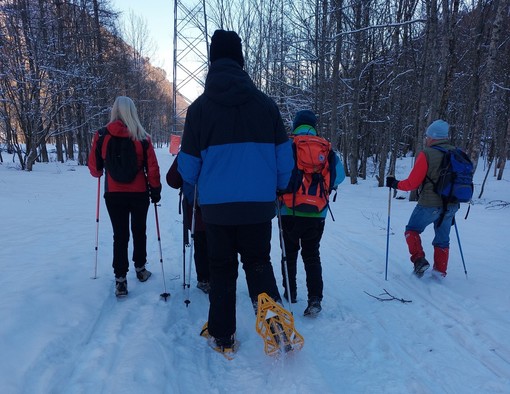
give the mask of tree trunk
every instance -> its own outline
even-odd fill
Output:
[[[498,5],[489,44],[489,54],[486,65],[484,75],[482,78],[482,84],[478,108],[477,112],[474,115],[474,126],[472,135],[468,147],[468,153],[476,169],[477,164],[480,153],[480,148],[483,130],[486,125],[486,119],[492,93],[493,74],[497,59],[497,53],[501,35],[503,18],[508,5],[507,1],[501,0],[497,0]]]

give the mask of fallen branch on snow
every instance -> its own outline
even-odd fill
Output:
[[[402,298],[399,298],[395,297],[389,293],[386,289],[382,289],[384,290],[384,293],[381,293],[380,296],[384,296],[385,295],[389,297],[390,298],[384,298],[367,293],[369,292],[364,291],[365,293],[366,294],[380,301],[391,301],[395,300],[399,301],[403,303],[409,303],[413,301],[409,300],[406,300]]]
[[[492,201],[491,201],[487,204],[486,209],[502,209],[510,206],[510,202],[505,201],[501,200],[494,200]]]

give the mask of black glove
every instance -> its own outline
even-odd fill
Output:
[[[390,176],[386,177],[386,186],[394,189],[398,189],[398,186],[399,180],[395,179],[395,177],[393,176]]]
[[[161,192],[162,188],[161,185],[158,187],[154,188],[150,186],[149,187],[149,193],[151,201],[151,203],[155,203],[154,204],[158,203],[161,199]]]
[[[277,197],[280,197],[289,192],[286,191],[288,190],[277,190],[276,193]]]

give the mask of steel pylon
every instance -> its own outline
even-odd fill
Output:
[[[187,107],[178,106],[178,96],[180,95],[184,97],[189,105],[194,97],[186,97],[182,94],[187,88],[196,87],[197,90],[204,87],[206,74],[208,66],[209,52],[206,9],[205,0],[174,0],[174,23],[173,46],[173,105],[172,112],[173,134],[182,134]]]

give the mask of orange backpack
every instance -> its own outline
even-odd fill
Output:
[[[283,196],[283,200],[286,206],[294,211],[309,213],[316,213],[320,212],[328,206],[332,184],[332,180],[337,176],[334,174],[335,168],[333,158],[334,153],[331,149],[331,143],[320,137],[312,135],[298,135],[293,138],[293,145],[295,161],[295,166],[286,192]]]

